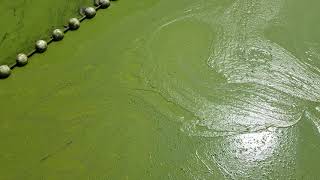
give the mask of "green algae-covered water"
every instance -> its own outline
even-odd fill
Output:
[[[1,116],[0,121],[0,179],[9,180],[14,179],[37,179],[54,180],[58,179],[163,180],[190,179],[194,180],[215,179],[315,179],[319,178],[320,146],[320,46],[319,1],[313,0],[306,2],[295,0],[261,0],[257,1],[241,0],[178,0],[174,1],[144,0],[137,1],[119,0],[108,9],[99,11],[95,18],[84,22],[78,31],[68,33],[62,42],[52,44],[46,53],[33,56],[26,67],[14,69],[11,77],[0,81]],[[15,53],[29,49],[37,38],[47,37],[52,27],[59,27],[71,16],[76,15],[76,9],[91,2],[85,1],[63,1],[59,3],[17,0],[0,2],[1,14],[1,63],[14,62]]]

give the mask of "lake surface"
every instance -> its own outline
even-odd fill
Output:
[[[319,11],[320,1],[312,0],[305,2],[297,0],[261,0],[257,1],[241,0],[178,0],[174,1],[144,0],[136,1],[120,0],[115,2],[106,10],[100,10],[94,19],[84,21],[78,31],[69,32],[61,42],[51,44],[47,52],[33,56],[26,67],[14,69],[10,78],[0,81],[0,98],[2,103],[0,113],[0,179],[44,179],[48,180],[65,179],[160,179],[193,179],[315,179],[320,176],[318,168],[320,160],[320,37]],[[48,37],[53,27],[61,27],[68,18],[76,15],[77,9],[92,2],[77,0],[52,3],[35,0],[0,1],[1,16],[0,45],[0,64],[13,63],[16,52],[29,50],[37,39]]]

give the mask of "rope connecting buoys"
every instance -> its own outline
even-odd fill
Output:
[[[96,16],[97,10],[101,9],[105,9],[109,7],[111,5],[110,0],[99,0],[94,0],[94,5],[97,7],[88,7],[83,10],[83,14],[82,17],[78,18],[73,18],[69,19],[68,24],[65,28],[66,29],[55,29],[52,33],[51,37],[49,41],[42,40],[38,40],[35,45],[35,49],[31,51],[31,52],[27,54],[21,53],[17,55],[15,64],[11,65],[12,66],[4,65],[0,65],[0,79],[3,79],[9,77],[11,73],[11,70],[15,68],[17,66],[21,67],[26,65],[28,62],[29,58],[35,54],[36,53],[44,53],[47,49],[49,44],[53,42],[54,41],[60,41],[64,38],[64,34],[68,32],[70,30],[76,30],[80,28],[80,23],[85,19],[90,19]],[[117,1],[115,0],[111,0],[112,1]]]

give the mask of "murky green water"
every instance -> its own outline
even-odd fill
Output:
[[[95,19],[84,22],[79,31],[68,33],[62,42],[52,44],[46,53],[34,56],[26,67],[15,69],[11,77],[0,81],[1,113],[0,130],[0,179],[144,179],[316,179],[320,175],[318,170],[320,147],[319,135],[320,119],[320,45],[319,2],[315,0],[304,2],[296,0],[262,0],[258,1],[238,0],[187,0],[167,1],[153,0],[131,1],[122,0],[115,3],[107,10],[100,10]],[[6,41],[1,45],[2,57],[11,57],[17,49],[11,47],[28,48],[20,43],[46,34],[33,34],[31,27],[25,30],[31,36],[10,35],[20,40],[11,44]],[[39,22],[43,28],[38,32],[45,32],[55,21]],[[53,8],[50,13],[43,11],[43,18],[58,14],[56,18],[62,18]],[[9,19],[1,16],[2,24],[9,23]],[[70,1],[70,6],[79,6],[79,2]],[[0,6],[12,4],[5,1]],[[36,22],[28,17],[27,22]]]

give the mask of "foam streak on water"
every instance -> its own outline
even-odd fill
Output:
[[[318,101],[320,97],[319,90],[320,80],[319,71],[296,58],[288,51],[275,43],[268,40],[263,37],[263,28],[267,27],[269,22],[278,16],[283,1],[278,0],[274,1],[261,1],[248,3],[244,1],[238,1],[229,9],[223,15],[220,22],[222,28],[218,40],[214,47],[215,51],[209,60],[210,65],[216,68],[228,78],[229,82],[240,83],[250,83],[259,84],[272,87],[280,91],[311,101]]]
[[[285,0],[265,0],[257,1],[237,0],[226,9],[219,13],[210,11],[209,5],[201,7],[197,6],[191,7],[176,17],[161,24],[151,36],[148,46],[149,57],[155,65],[148,75],[152,86],[158,89],[169,99],[193,114],[195,119],[183,122],[182,130],[192,136],[214,137],[247,132],[255,132],[272,127],[289,127],[295,125],[305,114],[308,110],[304,104],[315,104],[314,109],[320,98],[320,70],[301,59],[297,58],[287,50],[276,43],[264,37],[264,30],[274,21],[281,21],[281,11],[284,7]],[[192,40],[192,29],[189,35],[187,30],[201,26],[209,29],[207,33],[208,44],[211,48],[207,51],[200,48],[193,47],[201,37]],[[163,43],[163,39],[170,39],[170,45],[179,41],[180,50],[173,51],[167,47],[157,46]],[[175,30],[175,25],[180,25],[185,23],[190,25],[186,25],[185,35],[178,34]],[[225,78],[225,82],[218,81],[214,77],[218,74]],[[214,28],[216,32],[216,38],[211,34]],[[156,53],[160,50],[166,54]],[[312,121],[318,121],[312,117]]]

